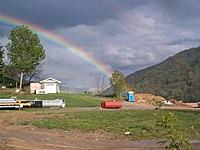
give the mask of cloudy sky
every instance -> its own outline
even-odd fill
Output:
[[[200,45],[200,0],[0,0],[0,14],[12,16],[40,26],[48,30],[56,33],[71,40],[72,42],[81,47],[95,58],[114,70],[119,70],[126,75],[135,71],[160,62],[182,50]],[[49,77],[53,77],[63,82],[63,86],[77,88],[92,88],[92,83],[95,75],[98,71],[95,67],[68,50],[45,39],[41,38],[41,41],[45,48],[47,56],[41,67],[42,73],[42,78]],[[7,41],[7,37],[11,27],[0,22],[0,40],[5,46]]]

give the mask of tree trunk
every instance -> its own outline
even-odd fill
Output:
[[[16,90],[18,87],[18,83],[16,79],[16,85],[15,83],[16,86]]]
[[[19,90],[22,91],[22,87],[23,77],[24,73],[22,72],[21,71],[20,78],[20,85]]]
[[[117,98],[120,98],[120,95],[118,90],[117,93]]]
[[[28,81],[30,83],[32,79],[32,78],[34,75],[35,74],[31,74]]]

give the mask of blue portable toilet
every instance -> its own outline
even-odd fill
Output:
[[[128,101],[130,102],[134,102],[135,101],[134,92],[130,91],[128,93]]]

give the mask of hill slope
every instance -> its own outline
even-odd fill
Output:
[[[200,100],[200,47],[196,47],[198,48],[192,48],[181,52],[172,57],[170,57],[161,63],[157,65],[141,70],[127,76],[126,79],[127,83],[133,87],[136,93],[137,92],[146,92],[154,94],[160,95],[166,98],[174,98],[182,100]]]

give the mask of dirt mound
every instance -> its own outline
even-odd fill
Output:
[[[135,101],[139,103],[146,103],[151,104],[156,101],[165,101],[166,99],[160,96],[152,95],[154,94],[144,93],[137,93],[139,94],[135,94]]]

